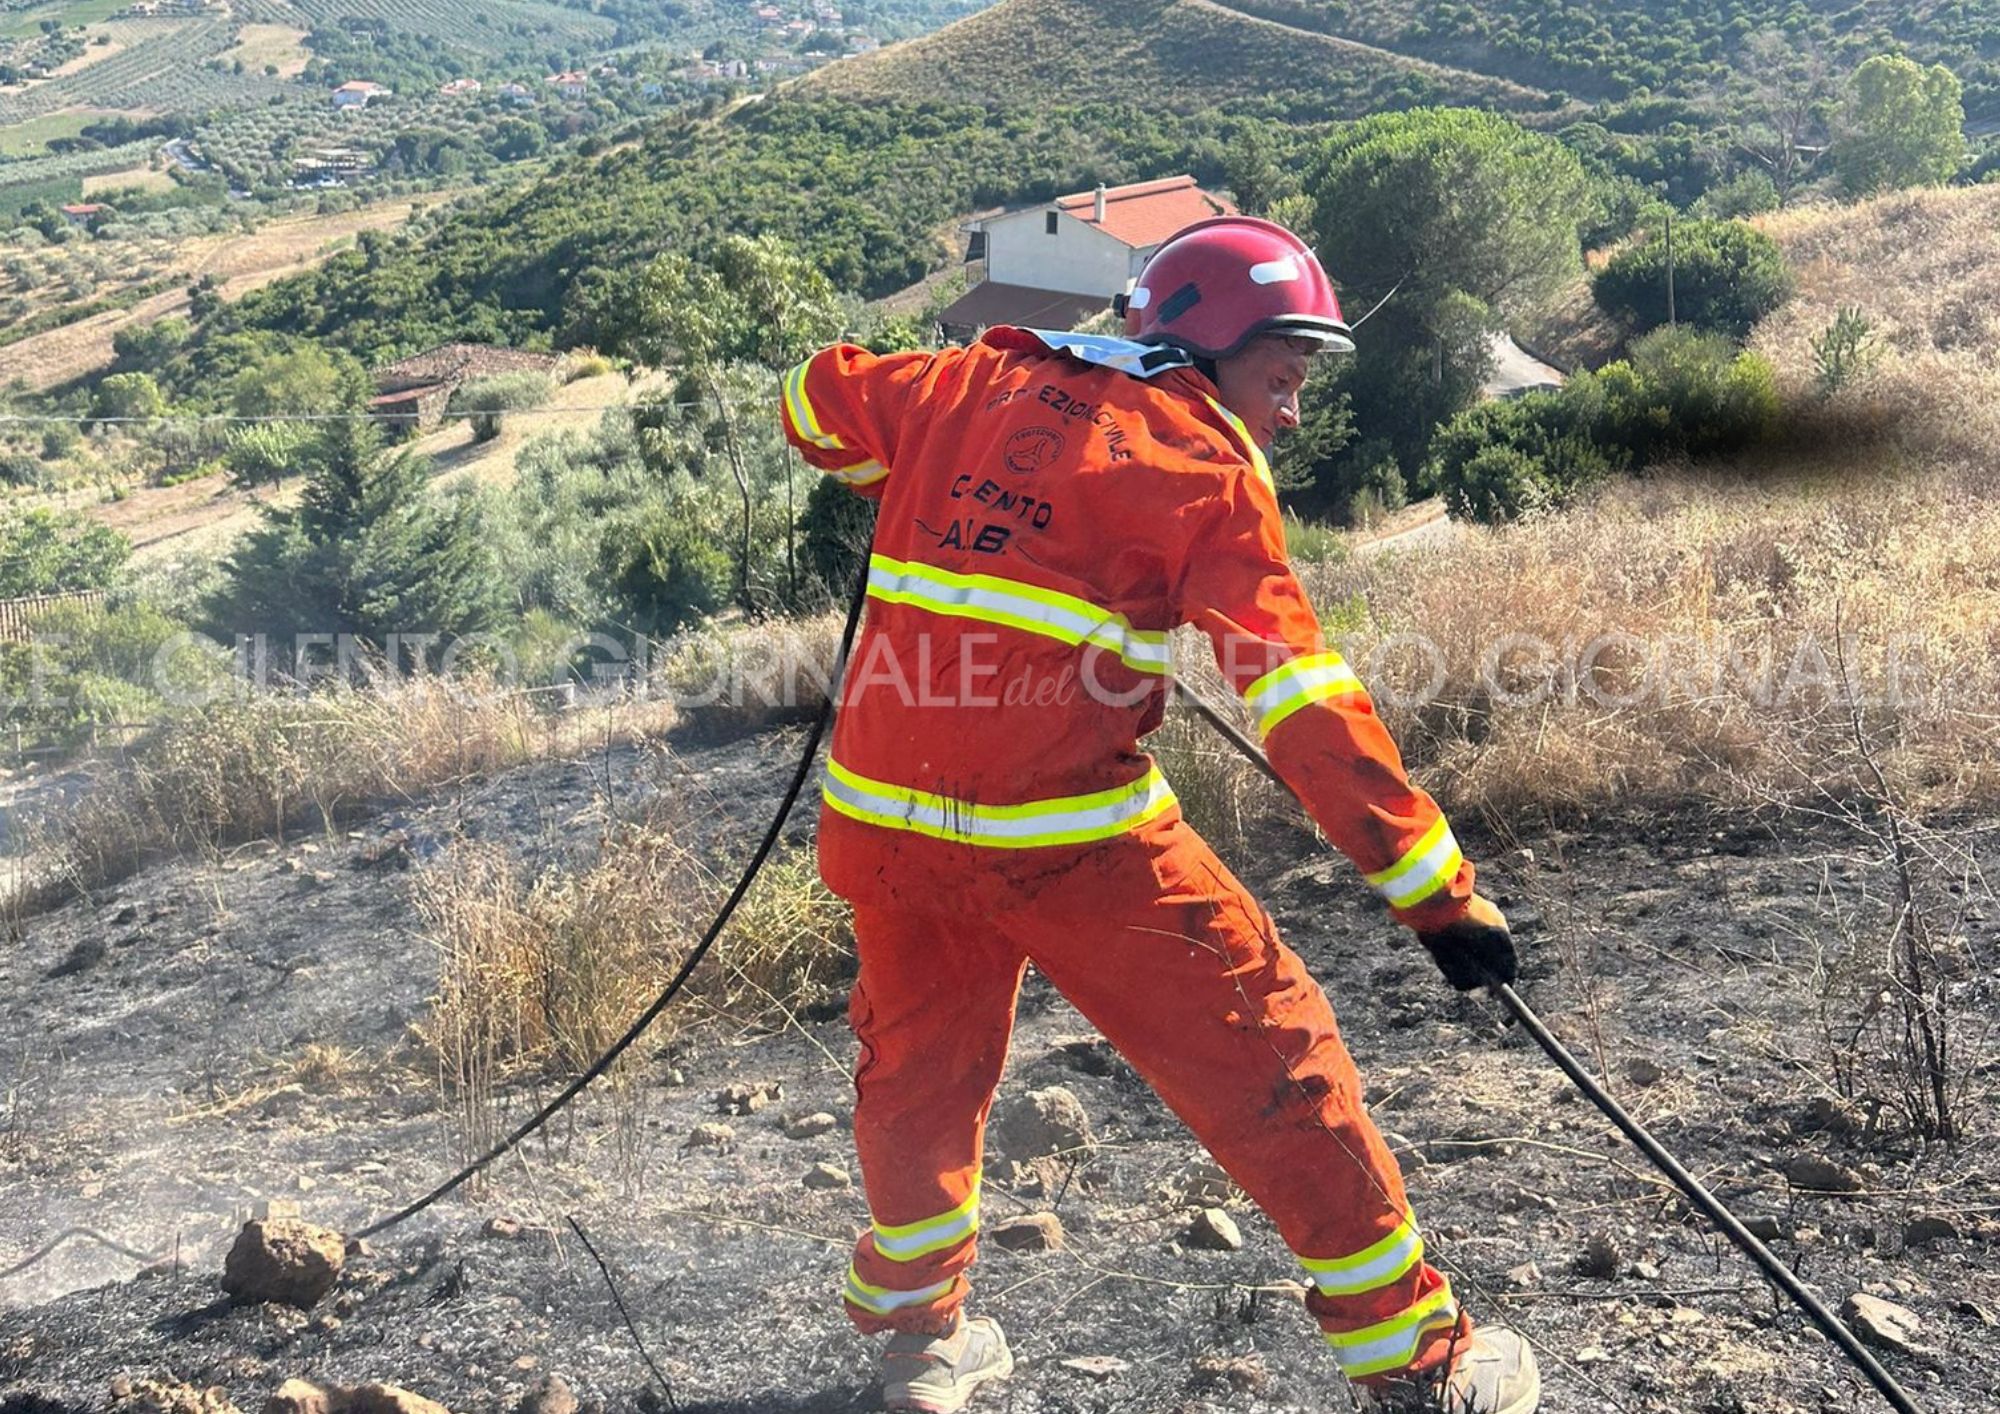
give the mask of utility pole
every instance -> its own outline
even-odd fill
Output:
[[[1666,217],[1667,310],[1669,328],[1676,325],[1675,258],[1673,240],[1673,217],[1670,211]]]

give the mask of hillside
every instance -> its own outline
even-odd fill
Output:
[[[1055,101],[1144,100],[1183,110],[1220,105],[1269,108],[1302,119],[1327,119],[1424,104],[1463,104],[1524,113],[1548,106],[1547,94],[1491,75],[1437,65],[1352,41],[1289,27],[1213,0],[1002,0],[1001,4],[930,35],[825,68],[798,82],[806,88],[861,99],[913,99],[948,94],[965,102],[1018,103],[1033,94]]]
[[[1812,342],[1845,308],[1859,309],[1873,326],[1874,364],[1853,395],[1881,416],[1894,416],[1904,440],[1967,457],[1990,467],[2000,455],[2000,302],[2000,186],[1905,192],[1846,208],[1817,207],[1765,216],[1759,222],[1783,247],[1798,276],[1798,295],[1757,329],[1753,345],[1802,382],[1813,372]]]
[[[1945,62],[1966,82],[1968,115],[2000,118],[2000,9],[1988,0],[1805,0],[1735,0],[1640,0],[1628,4],[1594,0],[1550,6],[1533,0],[1232,0],[1239,8],[1437,60],[1573,93],[1594,101],[1618,101],[1648,94],[1706,98],[1742,66],[1745,40],[1760,31],[1777,31],[1793,56],[1818,47],[1840,68],[1849,68],[1874,53],[1901,50],[1925,62]]]

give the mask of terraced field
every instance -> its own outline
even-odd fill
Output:
[[[269,0],[254,7],[258,19],[271,23],[296,23],[308,28],[346,16],[387,21],[393,28],[440,37],[467,48],[494,53],[519,45],[526,34],[535,33],[560,46],[585,48],[608,44],[617,29],[613,22],[579,10],[527,0],[490,0],[474,8],[449,0]]]
[[[183,21],[118,21],[104,27],[122,47],[108,58],[0,98],[0,128],[41,116],[85,107],[140,113],[203,110],[255,102],[282,88],[279,82],[256,73],[238,75],[205,67],[204,62],[232,46],[235,27],[220,18]]]

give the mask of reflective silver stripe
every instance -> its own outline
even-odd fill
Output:
[[[989,806],[877,781],[856,774],[830,758],[822,799],[837,812],[884,827],[905,829],[936,838],[999,848],[1022,848],[1085,842],[1120,835],[1175,805],[1177,799],[1156,766],[1130,784],[1095,793],[1001,806]]]
[[[824,473],[846,484],[858,486],[871,484],[889,475],[889,468],[872,458],[854,466],[832,470]]]
[[[1300,1257],[1301,1263],[1322,1293],[1329,1296],[1357,1295],[1389,1285],[1411,1271],[1422,1260],[1423,1242],[1414,1225],[1407,1218],[1393,1234],[1363,1251],[1346,1258],[1324,1259]]]
[[[882,601],[910,605],[944,615],[974,619],[1020,629],[1075,646],[1090,644],[1112,651],[1135,670],[1164,674],[1171,666],[1171,649],[1167,633],[1135,629],[1123,615],[1061,592],[995,576],[961,573],[875,554],[870,559],[869,595]]]
[[[1258,718],[1260,734],[1267,736],[1278,725],[1306,705],[1340,696],[1365,695],[1365,689],[1341,655],[1332,651],[1295,658],[1253,682],[1244,692],[1245,702]]]
[[[1448,885],[1457,874],[1463,861],[1462,852],[1446,820],[1442,816],[1401,860],[1387,869],[1365,876],[1392,907],[1411,907]]]
[[[878,1253],[891,1261],[906,1262],[952,1246],[975,1233],[979,1225],[979,1190],[976,1182],[973,1192],[963,1203],[941,1215],[910,1224],[887,1226],[878,1221],[872,1221],[873,1244]]]
[[[813,359],[808,358],[797,365],[787,374],[784,383],[784,400],[793,428],[802,438],[823,449],[830,450],[844,450],[844,444],[838,437],[822,429],[806,393],[806,376]]]
[[[1457,1320],[1457,1307],[1449,1287],[1443,1287],[1398,1317],[1359,1330],[1347,1332],[1327,1332],[1325,1338],[1345,1374],[1356,1379],[1406,1368],[1415,1358],[1425,1331],[1440,1328]]]
[[[886,1315],[904,1307],[926,1304],[942,1297],[951,1289],[956,1276],[922,1289],[905,1291],[873,1286],[862,1281],[851,1264],[843,1293],[846,1300],[875,1314]]]

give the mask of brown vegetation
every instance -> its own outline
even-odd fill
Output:
[[[129,876],[150,859],[166,853],[204,854],[255,837],[283,839],[288,831],[322,829],[371,806],[489,775],[526,760],[580,754],[672,725],[672,708],[664,703],[624,703],[552,713],[527,694],[474,691],[466,685],[419,679],[384,690],[337,688],[305,695],[265,693],[189,710],[162,723],[72,806],[47,824],[31,855],[41,861],[34,877],[23,880],[13,901],[16,908],[37,908]]]

